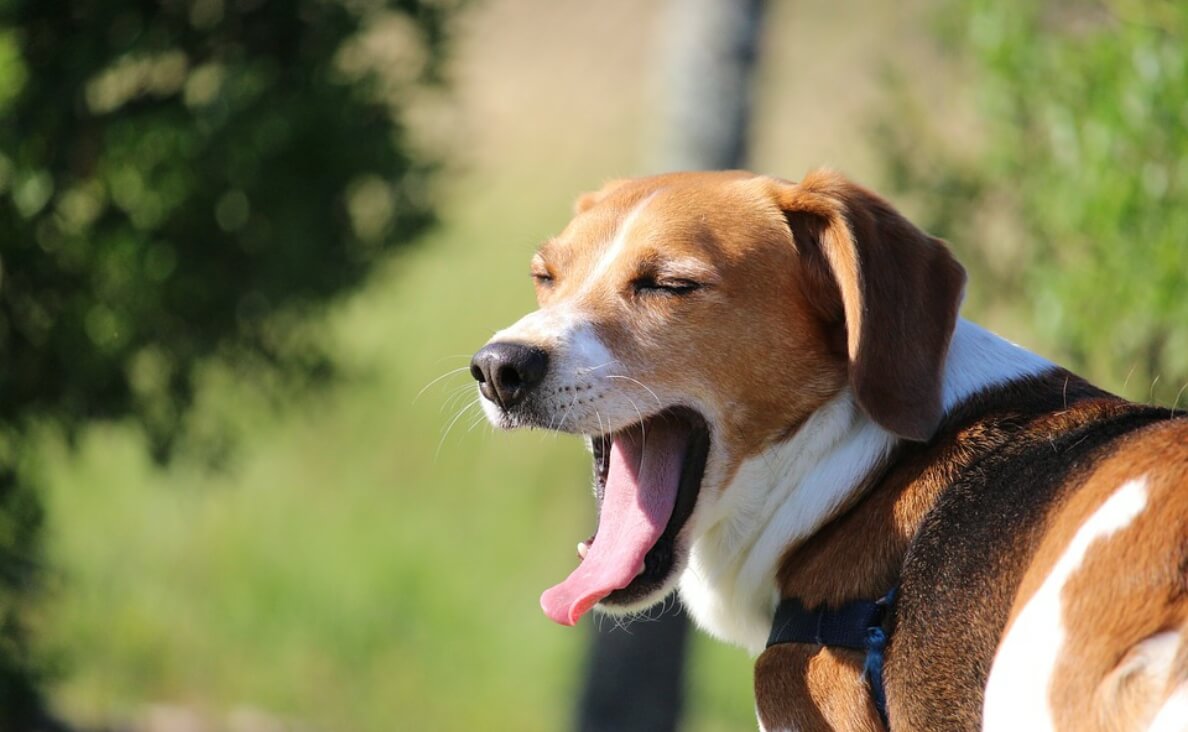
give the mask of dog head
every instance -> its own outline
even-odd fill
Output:
[[[817,409],[848,387],[871,420],[907,440],[927,440],[941,418],[941,371],[964,283],[964,273],[941,242],[922,233],[877,196],[829,172],[816,172],[797,183],[740,172],[674,174],[614,182],[578,200],[574,220],[534,255],[531,268],[540,308],[494,336],[471,362],[489,419],[501,428],[534,427],[585,435],[593,451],[600,524],[594,537],[578,546],[583,561],[565,581],[542,595],[542,606],[552,619],[570,625],[597,603],[608,611],[638,609],[660,601],[674,586],[700,528],[728,518],[723,498],[740,463],[779,441],[789,439]]]

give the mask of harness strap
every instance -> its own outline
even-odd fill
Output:
[[[789,643],[804,643],[862,651],[866,653],[864,673],[876,707],[885,725],[887,724],[885,691],[883,681],[883,658],[888,635],[883,625],[894,604],[897,588],[893,588],[878,601],[851,601],[833,610],[823,606],[809,610],[797,598],[784,598],[777,608],[767,646]]]

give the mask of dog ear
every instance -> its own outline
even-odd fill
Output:
[[[628,182],[628,179],[614,179],[606,182],[598,191],[588,192],[580,195],[576,200],[574,204],[574,214],[577,215],[585,212],[599,203],[615,190]]]
[[[781,184],[776,195],[792,229],[794,241],[811,274],[808,280],[824,288],[822,306],[837,312],[844,320],[850,382],[859,405],[881,426],[909,440],[929,440],[942,418],[943,367],[966,280],[965,272],[942,241],[922,232],[879,196],[829,171],[815,171],[796,184]]]

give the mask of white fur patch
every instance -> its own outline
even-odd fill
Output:
[[[863,478],[893,447],[896,438],[864,416],[847,388],[812,416],[792,438],[741,464],[731,484],[716,503],[700,507],[693,518],[692,534],[695,538],[688,566],[680,578],[681,597],[698,623],[713,635],[758,653],[764,648],[777,598],[775,576],[783,552],[812,534],[845,503]]]
[[[1188,732],[1188,684],[1180,684],[1163,704],[1148,728],[1148,732]]]
[[[1111,713],[1120,719],[1129,719],[1134,710],[1125,708],[1121,695],[1150,697],[1171,688],[1171,696],[1151,699],[1161,705],[1152,704],[1149,714],[1152,718],[1150,729],[1179,730],[1183,732],[1188,730],[1188,685],[1175,687],[1177,677],[1176,658],[1184,641],[1176,630],[1167,630],[1150,636],[1135,644],[1098,689],[1103,705],[1103,713],[1108,717]]]
[[[1125,663],[1114,673],[1121,678],[1131,677],[1137,673],[1155,679],[1158,685],[1166,684],[1170,680],[1176,655],[1180,644],[1180,635],[1174,631],[1165,631],[1146,638],[1135,645],[1126,656]]]
[[[959,318],[951,343],[946,365],[943,389],[943,404],[946,412],[967,398],[985,389],[1046,371],[1054,366],[1051,362],[1014,344],[974,323]]]
[[[596,286],[624,250],[632,227],[642,212],[659,191],[655,191],[644,198],[631,210],[621,223],[614,237],[585,280],[588,286]]]
[[[782,556],[790,548],[802,542],[852,502],[870,474],[896,443],[896,438],[866,417],[847,388],[810,418],[792,438],[743,463],[728,487],[705,490],[690,523],[693,542],[689,564],[680,579],[681,598],[699,624],[713,635],[757,653],[763,649],[778,598],[774,579]],[[957,325],[945,365],[943,399],[946,412],[977,392],[1053,368],[1051,363],[961,318]],[[712,474],[706,476],[705,487],[720,485]],[[722,496],[716,503],[705,499],[710,495]]]
[[[1023,729],[1039,731],[1054,729],[1049,697],[1052,675],[1067,634],[1062,621],[1061,593],[1067,581],[1078,570],[1091,546],[1099,540],[1107,538],[1130,524],[1146,507],[1148,491],[1146,477],[1126,481],[1081,526],[1043,583],[1016,618],[1000,644],[991,669],[986,689],[983,714],[984,730],[991,732],[998,730],[1013,732]]]

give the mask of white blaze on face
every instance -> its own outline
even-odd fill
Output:
[[[994,660],[986,688],[983,716],[985,732],[1016,732],[1024,729],[1038,732],[1055,729],[1049,700],[1052,675],[1067,634],[1062,622],[1061,593],[1067,581],[1079,569],[1092,545],[1100,539],[1105,539],[1129,525],[1146,507],[1148,492],[1146,476],[1125,483],[1084,522],[1043,583],[1016,618],[1003,639]]]
[[[573,312],[566,307],[540,309],[526,315],[510,326],[496,333],[491,339],[490,343],[503,342],[520,343],[534,346],[549,350],[563,344],[569,339],[571,331],[578,325],[578,320]]]
[[[596,286],[605,276],[615,262],[619,259],[626,247],[632,228],[642,212],[652,200],[659,191],[655,191],[644,198],[630,211],[620,224],[616,233],[607,248],[599,258],[587,278],[585,284],[585,289]]]

